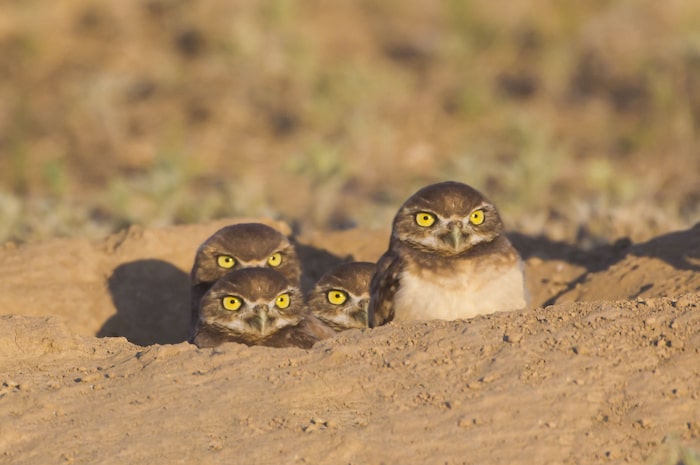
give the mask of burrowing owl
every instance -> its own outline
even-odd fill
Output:
[[[322,276],[310,293],[308,299],[308,304],[311,311],[316,317],[337,331],[354,328],[367,328],[367,309],[369,302],[369,284],[376,269],[376,264],[367,262],[353,262],[337,266]]]
[[[503,233],[503,224],[495,206],[478,191],[467,185],[456,182],[445,182],[427,186],[418,191],[401,206],[394,219],[389,247],[377,264],[378,269],[371,283],[371,298],[368,314],[370,326],[378,326],[394,320],[443,319],[447,320],[467,318],[482,314],[525,308],[527,304],[522,259]]]
[[[197,317],[197,309],[201,298],[217,280],[230,271],[252,267],[260,267],[273,268],[281,273],[294,285],[298,285],[301,274],[301,267],[294,246],[285,235],[266,225],[259,223],[241,223],[227,226],[217,231],[198,247],[190,277],[191,291],[191,329],[194,334]]]
[[[294,347],[309,348],[318,340],[332,336],[335,332],[317,319],[306,310],[300,289],[275,270],[263,268],[246,268],[230,272],[218,280],[201,299],[198,310],[199,321],[193,340],[198,347],[213,347],[228,341],[237,342],[249,345],[262,345],[274,347]]]

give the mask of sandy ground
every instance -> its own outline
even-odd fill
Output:
[[[228,220],[215,223],[148,230],[133,228],[99,242],[60,239],[0,249],[0,464],[94,463],[292,463],[379,464],[384,463],[497,464],[676,463],[663,440],[700,450],[700,225],[637,244],[622,241],[589,252],[534,236],[511,236],[525,258],[534,307],[523,312],[497,314],[466,321],[393,324],[376,329],[347,331],[308,350],[249,347],[233,344],[203,351],[187,344],[188,300],[187,275],[197,245]],[[309,281],[342,259],[375,260],[385,248],[389,231],[353,230],[338,232],[310,232],[298,239]]]

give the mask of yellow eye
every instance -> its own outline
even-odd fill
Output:
[[[436,219],[434,215],[430,213],[426,212],[420,212],[415,216],[415,220],[418,225],[422,227],[429,227],[433,225]]]
[[[235,311],[240,308],[242,304],[242,300],[238,297],[229,295],[222,298],[222,304],[225,309],[231,311]]]
[[[484,210],[480,209],[472,212],[470,216],[470,222],[475,225],[479,225],[483,223],[485,218]]]
[[[291,298],[290,300],[290,296],[287,292],[278,296],[275,302],[275,304],[278,308],[283,309],[287,308],[290,304]]]
[[[272,267],[277,267],[281,265],[282,261],[282,257],[281,253],[277,252],[270,256],[267,261],[268,265]]]
[[[342,305],[347,299],[347,294],[342,291],[333,289],[327,292],[327,298],[330,303],[334,305]]]
[[[233,268],[236,263],[236,261],[232,256],[226,255],[219,255],[217,258],[217,263],[219,267],[227,269]]]

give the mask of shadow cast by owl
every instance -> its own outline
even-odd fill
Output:
[[[673,232],[656,237],[646,242],[638,244],[631,248],[630,254],[641,257],[645,257],[656,258],[664,261],[678,270],[694,271],[696,272],[700,271],[700,223],[696,223],[691,229]]]
[[[114,269],[108,280],[109,290],[117,312],[104,323],[96,336],[101,337],[121,336],[135,344],[142,345],[179,343],[187,340],[189,333],[189,279],[188,275],[170,263],[154,259],[146,259],[122,264]]]
[[[529,236],[517,233],[509,234],[509,238],[524,258],[538,257],[547,260],[560,260],[583,267],[587,270],[577,278],[568,284],[566,288],[546,301],[543,305],[549,305],[556,302],[559,297],[573,289],[579,284],[584,282],[590,274],[606,270],[629,256],[655,258],[663,261],[680,271],[700,271],[700,222],[688,230],[678,231],[662,235],[642,243],[634,244],[627,238],[620,239],[610,244],[601,245],[588,250],[575,245],[559,241],[553,241],[543,236]],[[646,289],[642,288],[640,292]]]
[[[302,280],[301,285],[302,291],[306,294],[324,273],[338,265],[353,261],[352,255],[340,256],[334,254],[326,250],[311,245],[301,244],[295,240],[294,244],[302,269]]]
[[[544,259],[562,260],[585,267],[589,273],[606,269],[629,255],[659,259],[679,270],[700,271],[700,222],[687,230],[677,231],[661,235],[643,243],[634,244],[627,238],[619,239],[610,244],[605,244],[589,249],[559,241],[554,241],[543,236],[529,236],[518,233],[512,233],[508,235],[513,244],[525,259],[535,256]]]
[[[509,233],[508,237],[521,255],[524,260],[535,257],[545,260],[560,260],[585,268],[587,273],[604,270],[620,260],[627,254],[633,244],[626,238],[619,239],[610,244],[604,244],[590,248],[586,248],[570,243],[550,239],[545,236],[530,236],[519,233]]]

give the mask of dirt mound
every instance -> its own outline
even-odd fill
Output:
[[[700,272],[700,226],[638,244],[620,243],[588,252],[544,239],[513,235],[513,240],[526,258],[528,279],[536,305],[531,309],[451,322],[435,321],[394,324],[371,330],[351,330],[306,350],[227,345],[203,351],[187,344],[187,276],[197,245],[225,222],[152,230],[131,229],[97,243],[78,240],[55,240],[17,247],[6,244],[0,254],[0,396],[0,463],[231,463],[533,463],[644,462],[649,456],[663,462],[662,440],[669,435],[684,445],[700,449]],[[328,267],[348,257],[374,261],[387,245],[388,231],[354,230],[338,232],[310,232],[298,238],[306,272],[314,279]]]
[[[630,247],[622,257],[606,268],[586,275],[584,279],[575,281],[571,290],[560,297],[557,301],[625,299],[670,296],[674,296],[687,292],[700,292],[700,223],[691,229],[668,234]]]

